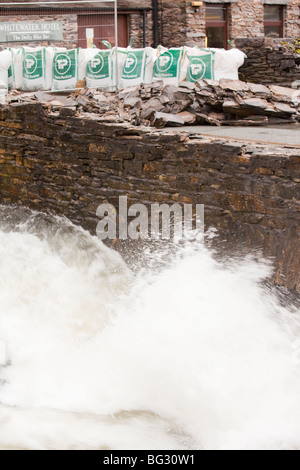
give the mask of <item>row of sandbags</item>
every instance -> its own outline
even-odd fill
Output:
[[[86,86],[90,88],[98,88],[109,90],[120,89],[138,85],[142,83],[150,83],[157,80],[162,80],[167,84],[177,85],[181,81],[195,82],[199,80],[208,79],[218,80],[222,78],[238,79],[238,69],[244,62],[245,54],[237,49],[226,50],[220,49],[206,49],[195,47],[165,48],[160,46],[156,49],[148,47],[142,49],[124,48],[110,48],[103,50],[94,48],[88,49],[70,49],[51,47],[22,47],[17,49],[13,48],[0,52],[0,84],[2,88],[17,89],[25,91],[48,90],[56,91],[71,90],[75,88],[78,80],[86,79]]]

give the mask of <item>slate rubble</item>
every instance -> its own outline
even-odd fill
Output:
[[[140,125],[161,128],[169,126],[180,126],[202,124],[206,124],[218,126],[225,125],[261,125],[300,122],[300,90],[275,85],[267,86],[233,80],[222,79],[219,83],[211,80],[205,80],[195,84],[184,82],[180,83],[178,87],[167,85],[159,81],[130,88],[113,93],[83,88],[78,95],[55,95],[46,92],[26,93],[10,92],[6,99],[9,104],[38,101],[42,103],[48,113],[58,112],[64,116],[78,116],[89,113],[98,115],[102,122],[129,123],[136,126]]]

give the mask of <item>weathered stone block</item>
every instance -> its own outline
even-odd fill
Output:
[[[154,127],[161,128],[168,126],[182,126],[186,123],[185,122],[183,118],[177,115],[164,113],[160,112],[155,112],[155,113],[152,119],[151,123]]]
[[[191,125],[195,123],[196,123],[197,118],[195,114],[192,113],[187,111],[183,111],[183,112],[177,114],[177,116],[178,116],[183,119],[184,123],[184,124],[188,124]]]
[[[247,83],[237,80],[222,79],[219,81],[219,85],[221,89],[225,90],[229,90],[239,92],[248,91],[249,89]]]

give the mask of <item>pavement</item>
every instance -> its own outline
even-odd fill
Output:
[[[242,140],[284,145],[300,147],[300,123],[295,124],[290,124],[284,125],[251,127],[233,126],[221,126],[221,127],[205,125],[197,126],[190,126],[182,128],[175,127],[169,128],[165,128],[164,131],[173,131],[187,132],[191,134],[196,134],[213,136],[237,140]]]

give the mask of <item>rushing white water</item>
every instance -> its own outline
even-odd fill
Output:
[[[227,264],[218,261],[202,243],[196,242],[178,248],[171,262],[159,271],[143,269],[133,275],[119,255],[105,247],[102,242],[65,220],[26,212],[19,211],[16,224],[16,209],[1,209],[0,229],[0,363],[5,364],[0,370],[0,449],[300,449],[300,369],[295,342],[297,338],[299,314],[295,308],[283,306],[260,282],[271,272],[269,265],[248,259]],[[160,255],[151,254],[154,267],[155,257]]]

